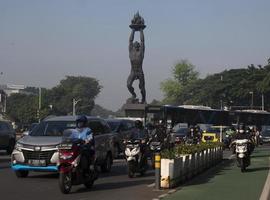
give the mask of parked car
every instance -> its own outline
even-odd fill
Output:
[[[62,137],[64,130],[71,129],[76,127],[76,116],[63,116],[59,117],[54,117],[46,119],[39,124],[26,136],[17,141],[16,145],[11,157],[12,164],[12,168],[15,172],[18,177],[26,177],[30,171],[53,171],[57,172],[59,164],[59,157],[57,149],[58,145],[62,142]],[[106,172],[110,171],[113,160],[113,152],[112,133],[110,128],[106,121],[102,119],[94,117],[88,117],[88,126],[93,132],[95,138],[96,160],[102,171]]]
[[[9,121],[0,120],[0,150],[6,150],[8,154],[11,154],[14,148],[14,146],[16,142],[16,135],[14,129],[13,130],[12,126]]]
[[[116,158],[120,156],[118,155],[123,152],[125,148],[123,143],[124,139],[128,138],[131,135],[132,131],[132,130],[135,126],[134,122],[133,120],[121,119],[106,119],[107,123],[109,124],[111,128],[114,133],[114,138],[113,136],[114,143],[114,155]]]

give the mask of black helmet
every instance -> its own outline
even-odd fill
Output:
[[[79,123],[83,123],[83,126],[86,126],[87,122],[88,121],[86,116],[84,115],[80,115],[82,116],[78,116],[76,119],[76,122],[77,128]]]
[[[142,121],[140,120],[136,120],[135,123],[135,127],[138,128],[142,128],[143,126]]]
[[[238,127],[238,132],[241,133],[245,133],[245,125],[242,123],[240,123]]]

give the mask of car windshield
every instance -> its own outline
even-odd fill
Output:
[[[62,136],[64,131],[64,130],[69,129],[76,128],[76,123],[73,121],[44,121],[46,122],[42,122],[35,127],[31,132],[30,135],[33,136]]]
[[[270,136],[270,126],[262,126],[262,135],[266,136]]]
[[[220,129],[218,128],[209,127],[211,128],[207,128],[205,132],[212,133],[219,133],[220,131]]]
[[[116,132],[117,131],[120,124],[120,122],[116,121],[107,121],[113,132]]]
[[[174,129],[174,132],[178,135],[187,135],[188,131],[188,128],[180,127],[181,128]]]

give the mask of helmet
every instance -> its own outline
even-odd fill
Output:
[[[239,123],[238,129],[239,133],[244,133],[245,131],[245,126],[242,122],[240,125]]]
[[[84,115],[80,115],[82,116],[78,116],[76,119],[76,123],[77,127],[85,127],[87,123],[87,121],[88,121],[86,116]]]
[[[136,120],[135,123],[135,127],[138,128],[142,128],[143,126],[142,121],[138,120]]]

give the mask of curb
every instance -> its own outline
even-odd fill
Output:
[[[268,175],[264,186],[263,189],[262,194],[261,192],[260,200],[268,200],[270,196],[270,169],[268,172]],[[269,167],[270,165],[270,157],[269,159]]]

